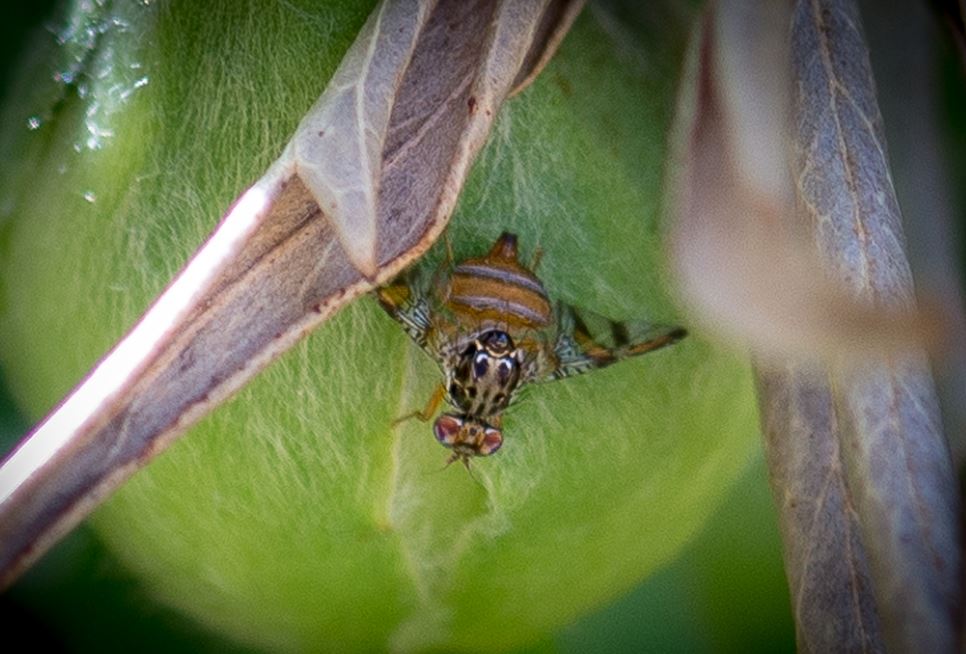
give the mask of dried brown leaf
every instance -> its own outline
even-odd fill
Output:
[[[956,651],[960,605],[960,543],[957,490],[930,370],[923,356],[910,353],[893,357],[873,357],[863,365],[830,371],[840,422],[838,434],[843,469],[869,558],[872,582],[886,642],[894,651]],[[797,157],[797,188],[801,206],[826,264],[852,292],[880,306],[912,307],[914,290],[906,255],[900,214],[892,184],[871,69],[856,4],[842,0],[813,0],[798,2],[792,24],[793,69],[796,75]]]
[[[775,368],[758,372],[759,392],[762,402],[762,427],[771,484],[774,492],[784,546],[784,557],[796,627],[797,648],[803,652],[849,651],[883,651],[880,618],[872,593],[868,559],[859,529],[855,508],[843,474],[838,436],[840,428],[833,395],[824,372],[801,365],[789,364],[782,369]]]
[[[949,45],[942,28],[926,5],[885,5],[873,2],[860,2],[874,67],[897,195],[904,214],[909,258],[919,295],[940,298],[950,319],[949,347],[931,360],[938,387],[943,418],[957,470],[962,470],[966,457],[966,333],[966,297],[959,264],[959,216],[963,215],[953,179],[953,168],[947,145],[942,75],[938,62]]]
[[[675,259],[692,312],[708,328],[751,344],[758,360],[760,401],[773,488],[779,509],[799,645],[805,651],[841,650],[952,651],[956,647],[960,597],[958,501],[947,442],[942,431],[932,378],[920,349],[927,324],[918,316],[866,48],[854,4],[848,0],[799,0],[793,4],[722,2],[711,8],[696,42],[694,86],[682,100],[683,113],[671,233]]]
[[[0,467],[0,585],[9,583],[130,475],[292,345],[353,298],[391,278],[428,247],[445,226],[468,170],[505,98],[525,70],[527,76],[540,65],[529,60],[535,52],[547,52],[572,19],[572,3],[532,2],[387,0],[375,10],[317,104],[308,113],[279,160],[239,199],[220,225],[138,324]]]
[[[858,297],[836,282],[810,244],[809,233],[791,219],[796,199],[789,171],[792,127],[787,30],[790,3],[770,3],[763,8],[755,3],[729,2],[710,13],[698,39],[680,104],[674,161],[671,167],[671,249],[684,300],[691,310],[692,320],[722,340],[750,344],[760,356],[861,357],[873,351],[896,351],[920,346],[923,336],[933,338],[933,320],[924,320],[909,304],[885,307]]]
[[[565,0],[561,2],[550,3],[547,8],[534,36],[531,49],[527,54],[511,90],[511,96],[521,92],[533,82],[553,56],[568,31],[586,3],[586,0]]]
[[[851,545],[819,539],[808,557],[787,556],[789,576],[806,569],[828,580],[836,579],[844,558],[854,570],[864,570],[866,553],[870,584],[858,577],[849,596],[842,594],[835,624],[849,625],[871,589],[883,641],[891,650],[949,652],[957,650],[960,595],[960,571],[956,484],[930,372],[922,356],[911,353],[890,357],[871,357],[861,366],[831,367],[812,384],[831,398],[832,432],[816,431],[838,455],[826,468],[808,460],[798,465],[798,480],[815,488],[824,477],[842,489],[847,502],[838,518]],[[825,265],[851,292],[878,306],[913,306],[913,281],[906,258],[900,215],[891,180],[872,74],[854,2],[811,0],[797,3],[792,24],[793,69],[796,81],[796,177],[800,214],[810,227]],[[782,419],[781,393],[801,382],[801,373],[791,373],[782,384],[771,384],[760,399],[769,425],[769,460],[794,461],[795,440],[801,437],[803,419]],[[799,625],[813,637],[829,627],[828,617],[809,625]],[[776,491],[781,498],[791,487],[776,476]],[[853,546],[853,520],[862,548]],[[830,563],[824,570],[815,570],[817,560]],[[787,525],[797,518],[787,513],[782,520]],[[838,642],[817,642],[820,650]],[[817,411],[804,419],[821,420]]]

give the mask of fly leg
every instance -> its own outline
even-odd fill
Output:
[[[439,408],[445,395],[445,387],[440,383],[437,387],[422,410],[417,410],[400,417],[393,421],[392,426],[395,426],[412,418],[417,418],[423,422],[428,422]]]
[[[543,249],[539,246],[537,246],[534,252],[532,260],[529,266],[529,270],[533,273],[535,273],[542,259],[543,255]]]
[[[451,242],[448,235],[448,231],[444,231],[441,237],[444,243],[445,249],[445,257],[437,266],[434,271],[430,283],[430,287],[438,297],[442,297],[443,292],[447,275],[454,267],[454,257]]]
[[[687,332],[683,328],[677,327],[666,328],[651,334],[644,340],[632,342],[629,336],[626,324],[615,321],[609,321],[610,337],[615,346],[609,347],[600,343],[590,335],[589,331],[583,321],[578,315],[574,314],[574,325],[573,336],[585,355],[592,359],[596,368],[605,367],[619,360],[643,354],[674,344],[686,336]]]
[[[452,268],[454,263],[454,257],[451,242],[448,235],[448,230],[442,234],[444,242],[446,253],[446,262],[447,267]]]
[[[626,323],[607,320],[609,338],[595,339],[577,312],[570,307],[561,306],[559,310],[560,322],[557,339],[553,351],[552,363],[545,379],[558,379],[582,374],[591,370],[602,368],[629,357],[641,355],[675,343],[686,336],[687,331],[679,327],[656,327],[641,340],[631,340]]]
[[[635,356],[649,352],[675,343],[681,340],[687,335],[687,331],[682,328],[671,328],[665,332],[654,336],[644,341],[639,342],[626,346],[626,356]]]

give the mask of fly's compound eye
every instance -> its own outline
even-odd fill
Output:
[[[460,433],[464,421],[459,417],[448,414],[441,414],[434,423],[434,434],[438,442],[447,447],[452,447],[456,442]]]
[[[492,454],[499,450],[502,445],[503,440],[501,431],[492,427],[486,427],[484,433],[484,437],[478,448],[478,454],[481,456],[487,456]]]

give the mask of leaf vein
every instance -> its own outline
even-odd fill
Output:
[[[861,254],[861,271],[863,288],[875,297],[875,289],[871,286],[872,274],[872,263],[868,255],[868,244],[869,238],[862,220],[859,208],[858,195],[853,162],[849,154],[840,117],[837,87],[841,86],[832,62],[827,32],[828,27],[823,19],[818,0],[812,0],[813,17],[819,36],[821,61],[828,79],[830,110],[835,126],[835,133],[842,165],[844,181],[851,199],[851,216],[853,228]]]

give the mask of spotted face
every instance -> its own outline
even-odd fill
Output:
[[[454,368],[447,371],[447,393],[449,402],[467,416],[484,418],[501,413],[508,405],[519,382],[523,351],[515,348],[510,336],[505,331],[491,330],[482,334],[471,342],[460,355]]]
[[[434,424],[434,433],[438,442],[444,446],[453,450],[455,457],[464,461],[473,456],[487,456],[496,452],[502,445],[502,432],[497,428],[469,417],[446,413],[438,417]]]

